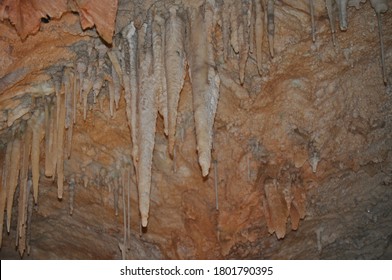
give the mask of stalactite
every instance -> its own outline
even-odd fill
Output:
[[[109,51],[108,54],[110,60],[112,64],[111,75],[112,73],[112,78],[113,94],[114,94],[112,97],[115,104],[116,111],[118,109],[119,103],[121,97],[122,83],[122,79],[123,73],[121,69],[121,65],[115,52]],[[112,104],[109,106],[113,106]]]
[[[76,62],[76,70],[78,74],[79,86],[79,98],[80,104],[82,101],[83,85],[85,78],[85,74],[87,70],[88,64],[88,55],[87,51],[81,51],[79,54],[79,56]]]
[[[113,178],[113,194],[114,202],[115,216],[118,216],[118,209],[119,191],[119,187],[118,178],[116,174],[115,174]]]
[[[74,73],[72,77],[73,77],[73,82],[72,80],[73,88],[72,93],[73,97],[72,104],[72,122],[75,126],[77,119],[76,120],[77,109],[77,94],[79,91],[79,84],[77,75]]]
[[[156,85],[156,90],[158,106],[158,113],[162,116],[164,124],[164,131],[165,135],[168,135],[168,104],[167,87],[165,65],[165,43],[166,33],[165,22],[161,15],[156,14],[154,18],[153,27],[153,41],[154,49],[153,47],[154,67],[154,74],[157,80]]]
[[[239,23],[238,31],[239,45],[239,74],[241,86],[244,83],[246,63],[247,63],[249,52],[250,30],[250,17],[253,9],[251,0],[242,0],[241,11],[241,15],[238,19]]]
[[[309,163],[312,169],[312,172],[315,173],[316,173],[318,164],[320,160],[319,153],[315,151],[313,152],[312,152],[309,159]]]
[[[292,202],[290,210],[290,216],[293,230],[297,230],[298,228],[300,219],[304,219],[306,214],[306,194],[303,189],[297,184],[293,184],[292,189]]]
[[[230,11],[231,13],[230,4],[226,1],[222,0],[220,12],[221,24],[222,32],[223,48],[224,60],[227,61],[230,53],[231,44],[230,29]]]
[[[38,203],[38,193],[40,173],[39,170],[40,145],[41,137],[43,132],[44,112],[36,110],[32,116],[30,125],[33,132],[32,141],[31,160],[32,170],[33,192],[34,199],[35,203]]]
[[[63,81],[64,85],[65,93],[64,99],[65,97],[65,111],[66,109],[65,116],[65,126],[67,134],[66,149],[66,154],[67,158],[70,158],[72,145],[73,127],[74,122],[73,121],[74,110],[73,106],[74,94],[74,85],[73,87],[74,75],[69,67],[67,68],[64,73]]]
[[[316,173],[318,164],[320,160],[320,154],[313,141],[311,141],[308,145],[308,152],[309,158],[308,160],[311,167],[313,173]]]
[[[238,6],[234,5],[238,2],[234,1],[235,2],[231,4],[229,8],[229,12],[230,28],[230,43],[234,53],[238,54],[239,52],[239,40],[238,27],[238,23],[239,15],[238,14],[240,10]]]
[[[175,145],[173,151],[173,172],[176,173],[177,171],[177,145]]]
[[[388,9],[388,0],[370,0],[372,6],[376,13],[378,22],[378,27],[380,43],[381,61],[382,69],[382,73],[384,84],[387,84],[387,79],[385,63],[385,56],[383,38],[382,23],[381,14],[386,12]]]
[[[257,18],[256,5],[257,0],[250,0],[251,2],[252,9],[249,14],[250,25],[249,28],[249,52],[250,56],[251,54],[255,55],[256,53],[256,48],[255,39],[256,41],[255,34],[256,36],[255,31],[256,23],[255,23]],[[257,57],[256,59],[256,64],[257,62]]]
[[[53,176],[54,172],[53,163],[53,153],[54,131],[54,127],[56,119],[55,120],[56,113],[55,108],[53,105],[50,97],[46,97],[45,108],[45,116],[44,114],[45,120],[45,176],[49,177]]]
[[[256,55],[256,59],[257,63],[258,71],[261,76],[262,73],[262,57],[263,59],[262,52],[262,47],[264,35],[264,17],[265,19],[264,11],[264,7],[262,4],[261,0],[255,0],[255,4],[254,6],[256,11],[255,12],[256,19],[255,20],[255,33]]]
[[[123,79],[124,93],[124,98],[126,103],[126,107],[125,109],[129,127],[131,127],[131,123],[132,119],[131,114],[131,88],[130,73],[131,75],[130,58],[131,55],[130,50],[130,45],[128,39],[127,41],[127,37],[131,31],[127,28],[123,29],[123,34],[125,38],[125,40],[123,40],[123,52],[124,58],[120,61],[122,62],[123,74],[122,81]]]
[[[56,171],[57,177],[58,195],[58,199],[62,199],[63,194],[64,174],[64,140],[65,124],[66,112],[65,95],[62,91],[57,97],[57,101],[59,105],[59,109],[58,116],[59,116],[57,130],[57,147],[56,151],[57,160]],[[68,69],[66,69],[64,75],[67,76]]]
[[[57,162],[56,150],[57,148],[57,122],[58,124],[57,117],[58,119],[57,109],[58,105],[54,106],[50,100],[47,100],[49,108],[49,119],[48,124],[46,124],[45,133],[46,131],[45,138],[45,176],[50,177],[54,179]],[[56,102],[57,104],[57,97]]]
[[[103,69],[97,69],[97,73],[93,82],[94,101],[95,104],[95,100],[99,94],[104,84],[105,77],[105,73],[104,73]]]
[[[74,176],[71,176],[68,183],[69,189],[69,215],[73,216],[74,206],[75,188],[75,180]]]
[[[314,5],[313,0],[309,0],[309,6],[311,21],[311,27],[312,41],[315,42],[316,40],[315,33],[316,33],[315,29],[314,12]]]
[[[29,245],[27,244],[28,238],[28,211],[29,197],[31,197],[31,194],[32,182],[29,178],[26,184],[23,196],[23,202],[19,200],[19,204],[23,206],[18,208],[21,209],[22,213],[21,222],[20,220],[21,225],[19,229],[19,236],[16,237],[19,238],[18,246],[18,250],[21,257],[23,257],[25,251],[27,246]]]
[[[2,169],[2,176],[0,184],[1,184],[0,199],[0,248],[2,244],[2,237],[4,222],[4,216],[7,199],[8,181],[9,174],[10,170],[11,160],[12,160],[11,156],[12,148],[12,142],[8,142],[6,150],[3,164]]]
[[[105,58],[108,51],[108,47],[104,44],[100,42],[102,41],[100,39],[96,39],[94,43],[94,49],[97,51],[98,55],[98,68],[100,72],[102,70],[105,63]]]
[[[269,210],[268,210],[270,217],[270,225],[268,229],[271,234],[275,232],[278,239],[280,239],[284,237],[286,233],[286,225],[289,214],[286,202],[281,191],[279,189],[279,184],[276,179],[267,179],[264,183],[264,189],[266,198],[268,205]]]
[[[168,117],[168,128],[169,152],[172,156],[175,141],[175,137],[177,117],[177,111],[180,94],[184,84],[184,80],[186,72],[186,63],[184,46],[185,36],[185,27],[183,19],[177,14],[177,8],[173,6],[170,9],[170,15],[166,23],[165,48],[165,60],[166,62],[165,67],[167,87]]]
[[[72,148],[73,130],[73,124],[71,124],[66,131],[66,155],[67,159],[69,159],[71,155]]]
[[[191,49],[188,50],[189,63],[190,67],[190,74],[192,86],[193,102],[194,114],[196,130],[197,146],[199,161],[202,171],[203,177],[208,175],[211,162],[212,130],[218,101],[220,80],[214,69],[213,53],[210,39],[213,31],[211,26],[205,20],[201,14],[196,9],[190,11],[191,24],[190,22],[190,43]]]
[[[293,230],[297,230],[299,225],[300,219],[300,218],[297,208],[292,206],[290,209],[290,215],[291,227]]]
[[[115,106],[114,97],[115,96],[114,91],[114,75],[116,75],[115,73],[113,76],[113,72],[116,72],[113,66],[111,67],[112,77],[112,81],[109,81],[108,85],[109,97],[109,113],[111,118],[115,117],[114,116],[114,110]]]
[[[124,31],[124,36],[128,42],[129,52],[129,81],[130,85],[129,92],[130,96],[127,105],[127,107],[130,112],[128,117],[128,121],[130,125],[131,133],[132,145],[132,155],[134,163],[137,168],[138,154],[138,144],[137,137],[138,133],[137,116],[137,109],[139,90],[138,58],[139,38],[139,33],[143,33],[142,30],[139,31],[135,29],[134,22],[131,22]],[[124,85],[126,82],[124,79]]]
[[[73,88],[73,74],[70,68],[67,68],[64,70],[63,81],[65,93],[65,105],[66,109],[65,124],[65,128],[69,128],[73,123],[73,93],[74,95]]]
[[[108,56],[113,67],[119,77],[120,81],[122,82],[121,80],[123,72],[121,66],[121,64],[119,60],[119,56],[121,56],[121,54],[119,49],[120,45],[116,45],[120,43],[115,43],[117,44],[113,45],[112,50],[111,50],[107,52]]]
[[[8,189],[7,196],[7,231],[9,234],[10,230],[12,212],[13,200],[17,185],[18,185],[18,181],[20,168],[20,145],[21,147],[20,135],[13,135],[14,139],[12,145],[11,157],[11,161],[8,179],[8,183],[7,185]],[[16,133],[19,134],[19,132]]]
[[[347,19],[347,8],[348,0],[336,0],[338,8],[339,14],[339,20],[340,30],[345,31],[346,31],[348,26]]]
[[[24,135],[23,139],[22,150],[22,156],[20,172],[19,194],[18,205],[18,221],[17,232],[18,248],[21,258],[25,250],[26,242],[26,230],[27,210],[28,196],[28,192],[31,188],[31,180],[28,182],[29,170],[30,157],[32,142],[32,138],[33,132],[30,126],[27,125]],[[27,183],[30,182],[30,187]]]
[[[139,111],[138,120],[138,143],[139,151],[137,173],[138,171],[139,208],[143,227],[147,227],[150,201],[151,181],[152,155],[155,143],[155,139],[156,121],[158,110],[157,98],[156,94],[155,85],[156,78],[153,71],[153,56],[152,33],[152,17],[149,12],[146,28],[144,43],[144,48],[141,52],[140,69],[140,89],[139,87],[140,97],[138,107]]]
[[[83,117],[85,122],[87,118],[88,102],[88,98],[93,86],[93,84],[89,79],[85,79],[85,81],[83,84]]]
[[[326,0],[325,2],[329,19],[331,31],[333,44],[335,47],[336,43],[336,37],[335,18],[334,3],[333,1],[335,0]]]
[[[33,210],[34,201],[33,196],[31,190],[32,183],[30,179],[28,182],[28,186],[27,193],[28,193],[27,212],[26,232],[26,243],[27,253],[29,256],[31,249],[30,243],[31,239],[31,222]]]
[[[274,14],[274,10],[275,0],[268,0],[267,3],[267,23],[268,37],[270,53],[271,57],[274,57],[274,35],[275,31]]]

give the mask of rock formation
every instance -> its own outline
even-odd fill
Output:
[[[32,1],[19,0],[0,2],[0,192],[1,258],[50,258],[111,259],[322,258],[390,258],[392,254],[392,213],[389,201],[392,195],[391,124],[390,120],[392,84],[392,18],[388,1],[327,1],[213,0],[139,1],[135,0],[103,1],[80,0]]]

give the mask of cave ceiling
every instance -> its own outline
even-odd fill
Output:
[[[173,0],[169,1],[93,0],[0,0],[0,258],[5,259],[220,259],[245,258],[298,259],[359,258],[392,258],[392,155],[391,151],[392,37],[391,0],[299,0]]]

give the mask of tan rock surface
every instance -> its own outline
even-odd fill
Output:
[[[66,66],[75,73],[76,122],[73,126],[71,158],[64,157],[64,192],[62,200],[57,199],[57,178],[45,177],[45,135],[41,138],[40,159],[40,179],[38,205],[32,206],[32,196],[25,202],[28,216],[25,227],[19,226],[18,209],[19,185],[15,193],[9,235],[4,228],[0,259],[17,259],[21,257],[15,247],[17,225],[26,230],[26,249],[23,259],[260,259],[390,259],[392,255],[392,214],[390,200],[392,196],[391,112],[392,74],[392,10],[383,13],[385,55],[388,84],[383,83],[376,15],[369,3],[360,4],[360,10],[348,7],[348,31],[336,33],[336,47],[332,42],[330,25],[323,1],[315,1],[315,43],[312,39],[308,1],[275,1],[274,59],[270,55],[266,29],[262,43],[262,64],[257,66],[256,51],[248,53],[243,86],[240,81],[239,56],[230,48],[226,58],[223,54],[222,21],[215,26],[216,40],[214,44],[216,71],[220,77],[219,100],[213,130],[212,161],[217,161],[217,178],[214,178],[213,165],[208,176],[203,178],[198,160],[191,80],[188,72],[180,95],[173,156],[168,155],[168,137],[164,133],[164,121],[160,115],[157,119],[151,174],[151,188],[148,227],[142,230],[138,204],[138,179],[133,168],[132,143],[123,92],[112,118],[110,110],[109,86],[112,70],[111,60],[107,55],[99,57],[100,44],[98,36],[109,42],[112,32],[116,30],[110,50],[117,57],[124,75],[128,75],[126,47],[119,30],[133,19],[140,33],[148,9],[167,19],[169,6],[175,2],[185,15],[188,7],[197,8],[205,1],[166,1],[166,7],[158,3],[120,0],[116,22],[112,16],[114,10],[93,9],[92,1],[76,1],[66,8],[78,10],[79,14],[65,13],[60,17],[60,8],[36,4],[45,1],[33,1],[36,13],[12,14],[13,9],[4,10],[11,1],[3,1],[0,7],[0,19],[10,18],[17,31],[7,20],[0,23],[0,184],[2,188],[7,177],[5,163],[7,145],[13,142],[13,130],[17,129],[36,112],[44,111],[47,97],[56,106],[56,94],[62,94],[65,89],[52,78]],[[88,63],[80,81],[76,69],[76,61]],[[89,89],[95,81],[103,82],[95,96]],[[26,26],[17,20],[28,16],[38,19]],[[43,12],[56,19],[39,25]],[[215,179],[218,183],[219,209],[216,209]],[[81,30],[80,21],[83,28],[96,24],[96,30]],[[184,43],[188,52],[192,47],[187,36]],[[124,180],[124,170],[130,170],[130,180]],[[21,7],[27,7],[27,1],[19,0]],[[86,107],[86,121],[82,119]],[[129,209],[124,218],[123,209]]]

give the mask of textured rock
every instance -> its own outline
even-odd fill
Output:
[[[22,39],[26,39],[27,35],[37,33],[40,28],[41,22],[47,23],[52,19],[58,19],[69,10],[69,6],[80,14],[80,22],[83,29],[91,28],[96,26],[98,32],[106,42],[111,43],[113,34],[115,27],[115,21],[117,9],[117,0],[109,0],[96,2],[89,0],[77,0],[73,1],[63,0],[56,0],[52,1],[42,0],[5,0],[0,3],[0,20],[8,19],[15,27],[18,33]]]
[[[123,39],[116,28],[113,47],[108,49],[111,56],[101,54],[96,32],[79,29],[95,24],[99,34],[108,42],[115,21],[99,22],[102,10],[94,10],[90,1],[76,1],[68,8],[79,12],[79,16],[67,12],[57,20],[41,25],[40,32],[21,41],[8,21],[0,22],[0,61],[0,184],[2,194],[7,175],[5,164],[7,151],[14,141],[13,131],[18,130],[31,116],[45,111],[45,104],[51,104],[52,119],[43,123],[57,124],[56,95],[70,89],[52,78],[52,74],[65,66],[75,77],[73,90],[77,97],[76,118],[72,133],[72,150],[70,158],[64,157],[64,192],[61,200],[57,199],[56,178],[45,176],[46,138],[40,139],[39,192],[38,204],[33,207],[31,193],[22,207],[14,200],[9,235],[4,228],[0,259],[16,259],[21,257],[14,247],[19,229],[26,230],[24,259],[257,259],[391,259],[392,214],[390,201],[392,176],[391,131],[390,115],[392,30],[391,10],[382,14],[387,84],[382,79],[376,17],[371,5],[349,0],[347,13],[348,31],[336,30],[334,47],[324,1],[314,1],[315,43],[312,39],[309,1],[274,1],[274,58],[270,58],[267,28],[262,33],[261,48],[249,47],[243,82],[240,78],[240,57],[227,42],[226,19],[217,17],[212,31],[216,36],[209,47],[212,51],[215,65],[199,63],[205,68],[211,67],[220,79],[219,100],[213,127],[211,157],[212,162],[217,162],[217,179],[212,172],[203,178],[198,160],[191,73],[186,75],[178,104],[174,151],[171,157],[163,117],[157,116],[153,151],[150,181],[148,228],[140,229],[138,161],[132,155],[133,146],[127,116],[132,114],[122,92],[116,109],[109,91],[113,70],[119,75],[121,92],[124,87],[121,72],[126,70]],[[161,2],[119,1],[118,29],[133,20],[140,34],[147,10],[167,20],[171,1],[165,7]],[[214,2],[216,9],[230,5],[232,1],[211,1],[200,7],[205,1],[176,1],[188,24],[189,8],[210,12]],[[146,36],[138,44],[143,52],[155,40]],[[29,28],[14,24],[20,35],[29,33]],[[92,83],[102,78],[99,90],[92,90]],[[154,73],[153,69],[146,67],[143,76]],[[189,37],[184,38],[185,49],[189,50]],[[19,220],[19,208],[28,216]],[[216,188],[220,210],[216,209]],[[14,197],[18,197],[21,190],[17,187]],[[3,1],[1,5],[11,5],[9,1]],[[38,10],[48,12],[45,5]],[[1,18],[7,18],[2,8]]]

